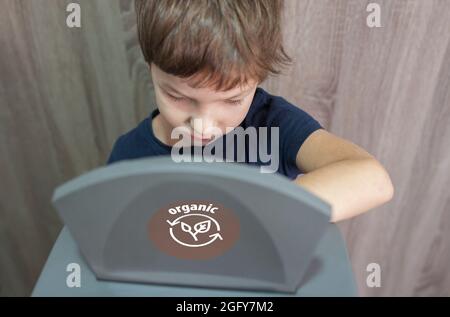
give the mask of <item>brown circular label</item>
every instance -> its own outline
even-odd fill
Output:
[[[207,259],[219,256],[227,251],[236,243],[239,238],[240,225],[237,217],[231,210],[218,203],[210,201],[178,201],[164,207],[155,212],[148,223],[149,235],[150,240],[163,252],[172,256],[184,259]]]

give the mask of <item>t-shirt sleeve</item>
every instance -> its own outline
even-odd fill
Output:
[[[279,104],[280,109],[277,111],[276,124],[279,128],[279,138],[280,142],[279,146],[280,156],[280,163],[289,174],[304,173],[296,167],[296,158],[297,154],[301,146],[308,137],[315,131],[323,128],[320,123],[309,114],[303,110],[287,102]]]

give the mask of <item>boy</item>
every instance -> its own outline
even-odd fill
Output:
[[[134,129],[123,135],[116,141],[108,162],[158,155],[169,155],[176,148],[182,151],[191,148],[184,138],[174,137],[174,130],[182,128],[194,145],[205,146],[220,139],[226,139],[231,128],[266,127],[278,136],[276,145],[268,142],[271,153],[279,153],[278,172],[328,202],[332,207],[331,223],[355,216],[390,200],[393,195],[393,187],[389,175],[377,160],[361,148],[328,132],[310,115],[278,96],[271,95],[258,86],[270,73],[279,74],[278,66],[290,63],[292,59],[284,52],[280,24],[283,2],[278,0],[219,0],[177,1],[135,0],[139,41],[145,58],[151,72],[155,93],[157,108]],[[245,142],[244,161],[249,164],[263,165],[262,160],[251,161],[248,152],[255,150]],[[225,146],[224,153],[230,150]]]

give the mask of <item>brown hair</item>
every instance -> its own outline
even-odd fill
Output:
[[[189,84],[194,88],[212,86],[218,91],[231,89],[239,85],[245,85],[250,80],[255,80],[259,83],[263,82],[269,74],[280,74],[278,67],[293,62],[283,49],[280,21],[284,4],[282,0],[135,0],[135,7],[137,18],[138,38],[146,61],[149,65],[153,63],[165,72],[183,78],[189,78]]]

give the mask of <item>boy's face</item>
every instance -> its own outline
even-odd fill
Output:
[[[187,84],[186,80],[166,73],[152,63],[150,68],[155,91],[156,102],[161,115],[153,119],[155,120],[159,117],[160,122],[153,127],[164,131],[155,131],[155,134],[162,136],[169,145],[173,145],[178,142],[178,139],[171,139],[171,133],[174,128],[181,127],[190,134],[191,142],[196,138],[195,142],[206,144],[214,139],[214,136],[219,137],[218,131],[221,131],[221,135],[226,134],[228,128],[235,128],[243,121],[251,105],[258,83],[253,81],[247,87],[237,87],[224,92],[218,92],[212,89],[206,88],[192,88]]]

